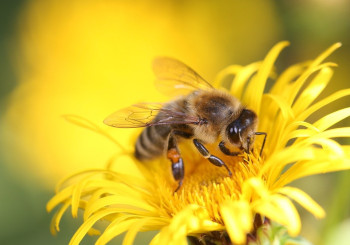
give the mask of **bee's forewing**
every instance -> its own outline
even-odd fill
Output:
[[[104,123],[110,126],[121,128],[129,128],[146,127],[154,125],[160,125],[183,124],[194,124],[199,123],[199,117],[190,117],[185,113],[181,111],[174,108],[164,108],[162,103],[139,103],[115,112],[109,116],[104,120]]]
[[[214,88],[210,84],[191,68],[182,62],[172,58],[166,57],[157,57],[153,62],[153,70],[156,76],[156,87],[162,92],[166,94],[171,95],[187,94],[192,91],[197,90],[204,90]]]

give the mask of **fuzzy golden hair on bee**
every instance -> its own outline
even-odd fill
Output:
[[[156,86],[164,91],[169,92],[176,90],[175,94],[184,93],[166,104],[154,103],[140,103],[121,110],[107,117],[104,122],[108,125],[115,127],[145,127],[135,145],[135,157],[141,161],[150,160],[162,156],[166,151],[166,156],[171,162],[173,178],[180,182],[175,192],[181,187],[184,177],[184,165],[178,145],[181,140],[192,140],[195,147],[202,156],[218,167],[225,167],[231,177],[231,171],[222,160],[208,151],[205,144],[213,144],[219,140],[219,148],[224,154],[234,157],[244,151],[249,153],[254,146],[255,134],[265,134],[264,143],[266,138],[266,133],[257,131],[258,118],[255,112],[243,106],[239,100],[224,90],[216,89],[191,68],[179,61],[168,57],[160,57],[153,62],[153,69],[157,78]],[[230,151],[231,147],[237,151]]]

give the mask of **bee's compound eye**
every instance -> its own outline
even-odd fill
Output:
[[[240,132],[238,123],[240,122],[234,121],[227,127],[227,131],[228,137],[231,142],[231,143],[235,144],[239,144],[240,142],[240,138],[239,134]]]

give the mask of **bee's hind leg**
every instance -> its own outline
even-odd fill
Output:
[[[178,191],[182,185],[184,177],[184,167],[183,160],[181,156],[177,145],[177,141],[174,135],[170,134],[168,142],[167,153],[167,158],[171,161],[172,165],[172,173],[175,180],[178,181],[178,186],[174,192]]]

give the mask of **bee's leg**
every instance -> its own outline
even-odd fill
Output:
[[[219,143],[219,147],[222,152],[227,155],[232,156],[236,156],[240,153],[238,152],[231,152],[225,145],[224,141],[222,141]]]
[[[264,135],[264,137],[262,145],[260,152],[260,156],[262,156],[262,154],[266,141],[267,133],[265,132],[255,132],[255,135]]]
[[[219,158],[209,153],[209,152],[206,148],[198,139],[194,139],[193,142],[197,149],[201,154],[203,157],[207,159],[213,164],[220,167],[223,166],[226,168],[230,176],[233,174],[231,172],[225,163]]]
[[[175,193],[179,190],[182,185],[184,177],[184,168],[183,159],[182,159],[177,145],[177,141],[175,136],[171,133],[169,137],[167,151],[167,158],[171,161],[172,165],[172,173],[175,180],[179,181],[178,187],[176,188]]]

